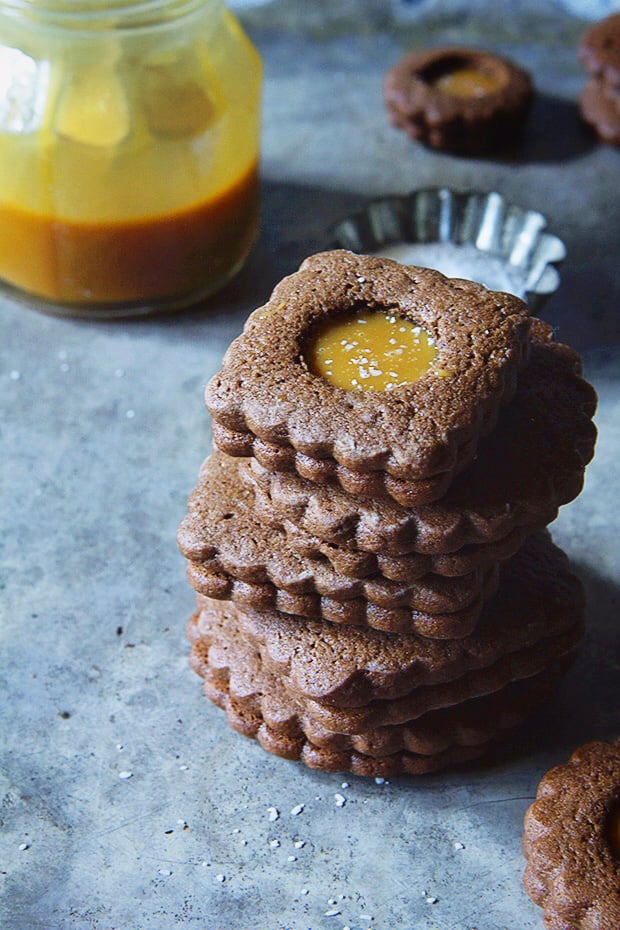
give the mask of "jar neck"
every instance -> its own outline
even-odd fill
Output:
[[[25,20],[46,26],[79,31],[103,31],[116,32],[155,29],[168,26],[171,22],[199,15],[217,16],[223,9],[223,0],[0,0],[0,12],[16,19]]]

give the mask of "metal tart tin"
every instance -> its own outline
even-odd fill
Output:
[[[343,219],[330,229],[334,246],[360,253],[375,254],[394,258],[404,263],[433,268],[451,277],[462,277],[479,282],[492,289],[512,293],[526,300],[532,312],[537,312],[547,298],[557,290],[561,278],[556,266],[566,257],[566,247],[558,237],[545,231],[547,221],[543,214],[508,203],[498,192],[458,192],[445,187],[417,190],[405,196],[392,196],[370,201],[364,210]]]

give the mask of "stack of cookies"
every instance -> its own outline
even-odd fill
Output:
[[[554,546],[545,528],[582,487],[584,468],[593,454],[595,393],[581,377],[578,355],[552,340],[551,327],[530,317],[521,300],[466,281],[376,257],[333,251],[313,256],[277,286],[269,302],[250,315],[243,333],[230,347],[206,394],[217,449],[205,461],[178,538],[199,603],[188,627],[193,668],[203,679],[207,697],[225,710],[230,725],[274,753],[322,769],[374,776],[429,772],[480,757],[527,718],[549,696],[572,657],[583,632],[583,593],[564,553]]]
[[[615,145],[620,145],[620,11],[591,26],[582,37],[579,47],[579,58],[590,76],[580,98],[580,109],[583,119],[591,126],[602,141]]]

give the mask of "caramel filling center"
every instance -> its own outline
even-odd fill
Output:
[[[501,81],[495,76],[474,68],[462,67],[441,76],[434,81],[432,86],[441,93],[464,98],[477,98],[496,91],[501,87]]]
[[[437,350],[433,336],[420,326],[396,315],[379,311],[363,311],[328,320],[318,331],[306,357],[310,370],[340,388],[353,391],[377,391],[390,390],[416,381],[430,371],[437,355]]]

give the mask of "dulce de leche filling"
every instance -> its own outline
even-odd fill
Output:
[[[441,93],[464,98],[477,98],[496,91],[500,88],[502,81],[496,76],[475,68],[463,67],[448,72],[434,80],[432,86]]]
[[[317,332],[305,355],[310,370],[336,386],[350,391],[384,391],[415,382],[431,370],[437,356],[437,349],[432,334],[418,325],[388,312],[365,310],[327,320]]]

